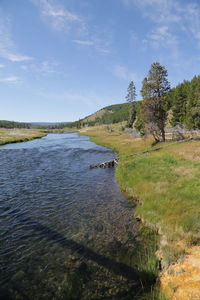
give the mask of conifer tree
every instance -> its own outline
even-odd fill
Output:
[[[147,77],[144,78],[141,92],[144,100],[143,104],[142,113],[145,125],[148,132],[153,135],[156,142],[161,141],[165,141],[165,132],[164,128],[167,115],[167,110],[165,104],[165,100],[164,96],[168,93],[170,89],[170,85],[167,79],[167,71],[164,66],[160,65],[160,63],[156,62],[152,64]]]
[[[190,86],[188,94],[188,100],[186,110],[187,108],[186,119],[186,124],[189,129],[200,129],[200,86],[200,76],[195,76],[190,83]]]
[[[184,81],[183,83],[178,85],[175,89],[174,92],[174,96],[172,110],[173,115],[172,120],[171,122],[172,126],[181,125],[185,124],[186,120],[186,107],[188,99],[189,86],[189,82],[188,81]]]
[[[133,124],[135,120],[136,116],[136,106],[134,102],[136,98],[136,89],[133,81],[132,80],[129,84],[127,91],[126,99],[129,104],[129,116],[128,125],[131,129],[133,126]]]

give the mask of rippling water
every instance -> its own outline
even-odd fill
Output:
[[[0,299],[128,299],[135,283],[134,273],[130,266],[131,250],[134,246],[134,226],[132,214],[133,209],[120,191],[115,181],[113,169],[89,169],[89,165],[112,159],[115,155],[112,151],[93,143],[86,137],[79,136],[75,133],[68,133],[64,134],[50,134],[44,138],[24,143],[6,145],[0,147],[0,264],[1,271],[0,278],[1,287]]]

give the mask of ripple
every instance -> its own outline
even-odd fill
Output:
[[[91,299],[90,291],[96,292],[97,288],[94,282],[101,281],[100,296],[105,298],[105,293],[101,295],[106,289],[106,282],[123,291],[134,284],[127,274],[131,271],[125,267],[122,260],[121,265],[113,261],[112,254],[118,250],[118,257],[123,257],[120,253],[127,250],[120,245],[127,244],[131,231],[134,236],[135,225],[132,221],[132,208],[121,193],[114,179],[114,170],[102,169],[89,170],[89,165],[111,159],[116,155],[111,150],[95,145],[86,137],[80,137],[75,133],[69,134],[50,134],[45,138],[24,143],[0,146],[1,162],[0,187],[1,191],[0,204],[0,241],[2,246],[0,250],[0,265],[3,272],[0,276],[0,282],[11,297],[22,299],[33,299],[37,292],[37,299],[61,299],[66,291],[66,287],[75,277],[76,272],[83,272],[78,269],[83,267],[85,274],[89,271],[91,280],[85,282],[85,290],[80,299]],[[122,278],[123,284],[120,285],[120,275]],[[105,280],[99,279],[101,276],[105,276]],[[120,274],[120,268],[125,271]]]

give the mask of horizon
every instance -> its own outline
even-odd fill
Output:
[[[195,0],[142,0],[102,0],[100,4],[98,0],[92,2],[88,0],[83,1],[45,0],[21,0],[14,3],[3,0],[0,7],[0,56],[1,120],[14,120],[18,122],[36,122],[59,123],[72,122],[83,118],[109,105],[124,103],[129,82],[133,79],[137,92],[137,100],[141,99],[140,91],[143,79],[147,74],[152,63],[158,61],[167,68],[169,81],[172,88],[184,80],[191,80],[194,76],[199,74],[200,24],[200,4]]]

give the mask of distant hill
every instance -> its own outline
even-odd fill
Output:
[[[103,124],[111,124],[129,120],[128,119],[129,113],[129,103],[121,103],[123,104],[118,104],[112,105],[105,107],[94,113],[78,121],[68,124],[68,127],[77,127],[86,125],[91,126]],[[136,104],[138,106],[139,101],[137,101]]]
[[[69,122],[31,122],[27,123],[23,122],[10,121],[6,120],[0,120],[0,128],[6,128],[10,129],[15,128],[25,128],[38,129],[53,128],[66,127]]]
[[[30,128],[30,124],[29,123],[19,122],[4,120],[0,120],[0,128],[6,128],[10,129],[15,128]]]
[[[31,122],[30,124],[31,128],[39,128],[43,129],[48,128],[59,128],[61,125],[61,129],[62,127],[66,127],[69,122]]]

